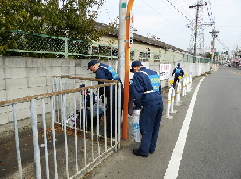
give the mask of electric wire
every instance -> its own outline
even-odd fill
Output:
[[[148,7],[152,9],[161,16],[169,22],[180,29],[181,30],[185,32],[186,33],[188,32],[184,30],[172,22],[163,15],[161,13],[151,6],[146,2],[144,0],[140,0],[148,6]]]
[[[184,12],[185,10],[185,14],[190,18],[188,19],[192,19],[195,15],[196,14],[192,14],[191,16],[190,11],[188,11],[187,12],[187,8],[189,10],[189,6],[190,4],[187,3],[188,2],[184,0],[183,2],[184,2],[187,4],[184,8],[183,6],[184,4],[183,3],[181,4],[180,0],[176,0],[175,3],[179,4],[179,7],[180,5],[183,10]]]
[[[216,38],[219,42],[221,45],[224,45],[222,46],[229,50],[229,48],[220,40],[222,39]]]
[[[165,0],[170,3],[174,8],[175,9],[179,12],[178,13],[185,17],[190,23],[191,21],[187,16],[183,14],[184,13],[180,11],[170,0]]]

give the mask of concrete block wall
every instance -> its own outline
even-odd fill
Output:
[[[23,97],[48,93],[52,92],[52,77],[56,75],[63,75],[83,77],[95,78],[95,74],[94,74],[89,70],[87,68],[89,60],[79,59],[56,59],[50,58],[46,59],[42,58],[35,58],[13,57],[6,57],[0,56],[0,101],[10,100]],[[191,74],[195,77],[205,73],[209,69],[207,64],[190,63],[186,62],[182,62],[181,66],[186,74],[190,75]],[[0,107],[0,125],[11,123],[13,121],[12,106],[5,107]],[[17,116],[18,120],[21,120],[30,117],[30,102],[26,103],[16,104],[17,112]],[[150,69],[160,72],[160,63],[164,62],[149,62]],[[117,69],[118,61],[104,60],[101,62],[113,67],[113,68]],[[39,100],[37,103],[37,114],[41,114],[41,103]],[[46,100],[46,112],[50,112],[50,104],[49,100]],[[168,79],[161,82],[162,87],[167,87],[169,79]],[[171,64],[171,72],[175,67],[177,63],[168,63]],[[73,87],[73,82],[71,80],[70,87]],[[68,88],[67,81],[65,88]],[[87,86],[91,83],[87,81]]]
[[[13,57],[8,57],[0,56],[0,101],[4,101],[29,96],[43,94],[52,92],[52,77],[55,75],[83,76],[88,77],[94,77],[94,74],[87,70],[88,61],[83,60],[65,59],[51,59],[35,58]],[[13,121],[13,117],[12,106],[7,106],[5,107],[0,107],[0,125],[9,123]],[[26,103],[20,103],[16,105],[17,112],[17,116],[18,120],[21,120],[30,117],[30,103],[28,102]],[[37,114],[42,114],[41,101],[37,101]],[[50,112],[49,100],[46,100],[46,112]]]

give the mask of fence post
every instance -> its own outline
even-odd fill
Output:
[[[68,58],[68,38],[64,38],[65,42],[65,58]]]

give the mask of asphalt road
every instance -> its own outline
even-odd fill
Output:
[[[225,67],[221,67],[217,72],[210,76],[205,78],[202,83],[197,98],[189,130],[184,152],[179,171],[178,178],[180,179],[199,178],[236,179],[241,178],[241,172],[240,168],[241,164],[241,107],[241,71],[228,67],[227,71]],[[235,72],[239,72],[240,74],[232,73],[228,70]]]
[[[241,71],[231,67],[220,67],[218,71],[207,76],[203,76],[196,78],[193,82],[193,86],[192,91],[188,93],[186,97],[181,97],[182,106],[174,106],[174,110],[178,110],[176,114],[171,114],[174,118],[168,119],[163,116],[158,139],[157,148],[154,154],[150,154],[147,158],[134,156],[131,149],[139,147],[139,143],[133,143],[129,146],[124,147],[118,152],[108,158],[85,178],[103,179],[101,178],[129,179],[164,178],[169,179],[173,178],[184,179],[223,179],[237,179],[241,178],[241,122]],[[165,107],[167,103],[167,95],[163,96]]]

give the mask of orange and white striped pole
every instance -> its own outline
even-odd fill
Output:
[[[130,28],[130,12],[132,9],[134,0],[129,0],[127,7],[126,22],[126,42],[125,59],[125,75],[124,92],[124,96],[123,113],[123,124],[122,135],[122,139],[127,139],[127,135],[128,117],[128,112],[129,94],[129,66],[130,48],[129,44]]]

